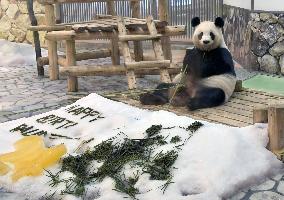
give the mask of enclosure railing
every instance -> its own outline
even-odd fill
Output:
[[[169,20],[169,25],[187,25],[187,34],[183,36],[175,36],[181,39],[189,39],[192,35],[193,31],[190,23],[191,19],[195,16],[199,16],[203,20],[214,20],[218,16],[222,16],[223,0],[168,0]],[[107,14],[106,2],[93,2],[91,3],[76,3],[60,4],[60,10],[61,22],[66,23],[73,22],[77,22],[88,21],[94,18],[95,15],[102,14]],[[158,17],[158,0],[142,0],[140,3],[140,9],[141,17],[145,18],[147,15],[152,14],[155,19],[159,18]],[[130,6],[128,1],[116,1],[115,4],[117,15],[126,16],[131,16]]]

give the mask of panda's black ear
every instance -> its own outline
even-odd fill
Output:
[[[200,23],[200,18],[198,17],[194,17],[193,19],[192,17],[191,23],[192,27],[195,27],[199,25]]]
[[[220,28],[222,28],[224,25],[224,21],[221,17],[217,17],[215,20],[215,25]]]

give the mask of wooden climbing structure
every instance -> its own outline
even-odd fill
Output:
[[[122,51],[124,59],[124,63],[128,80],[129,89],[133,89],[137,88],[136,84],[135,69],[152,68],[159,68],[160,72],[161,81],[167,83],[171,82],[171,81],[168,69],[170,66],[171,60],[165,60],[163,53],[160,39],[161,39],[163,35],[158,33],[154,22],[152,16],[148,16],[146,20],[146,24],[150,35],[128,35],[127,30],[123,17],[118,17],[118,29],[119,35],[118,37],[122,47]],[[155,55],[155,61],[135,61],[131,56],[129,44],[129,41],[144,41],[147,40],[152,40],[153,47]]]
[[[47,31],[46,37],[48,46],[48,57],[43,57],[38,59],[38,63],[42,65],[49,65],[49,74],[50,80],[55,80],[59,79],[60,75],[67,75],[68,92],[73,92],[78,91],[78,76],[101,76],[99,75],[110,76],[120,74],[126,74],[127,76],[130,90],[136,88],[135,74],[155,74],[158,72],[161,76],[161,80],[165,82],[170,82],[170,74],[175,74],[179,71],[179,67],[171,66],[171,50],[168,37],[185,34],[185,26],[168,26],[165,16],[167,16],[166,5],[163,0],[159,9],[160,15],[162,20],[153,20],[150,16],[146,19],[140,19],[140,4],[139,0],[126,0],[131,2],[132,17],[125,17],[115,16],[114,4],[114,0],[37,0],[45,6],[47,24],[43,26],[32,26],[29,30],[36,31]],[[59,3],[86,2],[92,1],[101,2],[106,2],[109,15],[98,15],[94,20],[81,23],[55,24],[55,5]],[[95,40],[98,39],[106,39],[110,41],[110,48],[106,49],[96,49],[90,52],[76,52],[75,42],[78,40]],[[76,66],[76,61],[101,58],[107,57],[112,57],[112,65],[102,66]],[[155,57],[147,57],[143,55],[142,40],[152,40]],[[66,54],[62,56],[57,55],[57,43],[61,41],[65,41],[66,47]],[[123,54],[125,67],[120,65],[120,55]],[[134,47],[132,52],[129,47],[129,41],[133,41]],[[118,47],[121,42],[123,48]]]

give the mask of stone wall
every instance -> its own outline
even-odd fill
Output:
[[[276,74],[280,74],[280,73],[284,74],[284,11],[283,14],[263,13],[251,13],[251,20],[249,23],[252,33],[251,37],[252,41],[251,45],[251,49],[253,53],[257,58],[260,70],[270,73]]]
[[[22,0],[0,0],[0,39],[4,39],[15,42],[20,42],[33,43],[33,36],[31,31],[27,31],[28,26],[30,26],[30,22],[27,8],[26,1]],[[44,8],[34,0],[34,12],[39,24],[41,25],[45,24],[44,13]],[[44,43],[44,34],[42,31],[40,34],[40,39],[43,45]]]
[[[233,58],[245,68],[252,71],[259,69],[257,62],[257,57],[252,53],[250,49],[251,43],[251,33],[250,29],[248,25],[250,20],[250,10],[245,9],[228,5],[224,5],[223,10],[223,17],[225,22],[224,29],[224,38],[227,45],[229,49],[232,54]]]

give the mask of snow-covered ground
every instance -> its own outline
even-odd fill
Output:
[[[22,43],[15,43],[0,39],[0,66],[5,66],[10,65],[8,66],[23,65],[36,65],[35,51],[33,47],[31,45]],[[42,50],[43,57],[47,55],[47,51],[43,49]]]
[[[136,197],[143,200],[198,199],[210,200],[226,198],[241,189],[257,183],[263,179],[277,173],[283,168],[283,164],[269,151],[265,148],[268,142],[267,129],[266,125],[260,124],[243,128],[236,128],[204,122],[205,125],[198,130],[185,144],[180,151],[177,159],[171,171],[173,175],[172,182],[163,195],[161,188],[165,181],[150,180],[147,173],[141,175],[135,187],[139,189],[139,193]],[[64,143],[67,147],[69,154],[73,154],[83,140],[95,139],[91,142],[85,145],[83,149],[87,149],[122,132],[130,138],[139,139],[145,137],[145,130],[151,126],[160,124],[164,127],[176,127],[171,129],[162,129],[161,135],[168,136],[168,140],[177,135],[181,137],[183,143],[188,137],[188,132],[178,127],[186,127],[193,123],[193,119],[164,111],[154,111],[142,110],[119,102],[111,101],[96,94],[92,94],[67,107],[36,116],[17,120],[0,124],[0,154],[9,152],[13,150],[13,143],[22,137],[18,132],[10,132],[10,130],[24,123],[29,126],[33,126],[38,129],[47,131],[48,135],[44,138],[46,145],[50,146]],[[0,178],[0,186],[10,191],[25,195],[30,199],[36,199],[54,191],[60,192],[64,185],[60,185],[55,188],[51,188],[48,183],[50,179],[45,175],[38,177],[28,177],[20,179],[17,183],[12,183],[9,174]],[[114,181],[110,178],[106,178],[100,183],[93,183],[87,186],[89,193],[96,192],[100,194],[96,199],[107,200],[122,200],[127,195],[114,191]],[[65,122],[54,125],[36,121],[36,120],[50,115],[54,115],[78,123],[72,127],[56,129]],[[88,116],[82,119],[83,114],[75,115],[66,111],[73,106],[88,107],[100,113],[103,118],[93,121],[95,116]],[[165,152],[174,148],[174,144],[169,143],[156,148],[157,153],[162,150]],[[75,140],[58,138],[54,140],[49,139],[50,133],[81,139]],[[60,164],[48,169],[55,173],[59,170]],[[125,174],[131,175],[136,169],[127,168]],[[78,199],[73,195],[65,195],[62,199]],[[71,177],[70,173],[62,173],[61,178]]]

